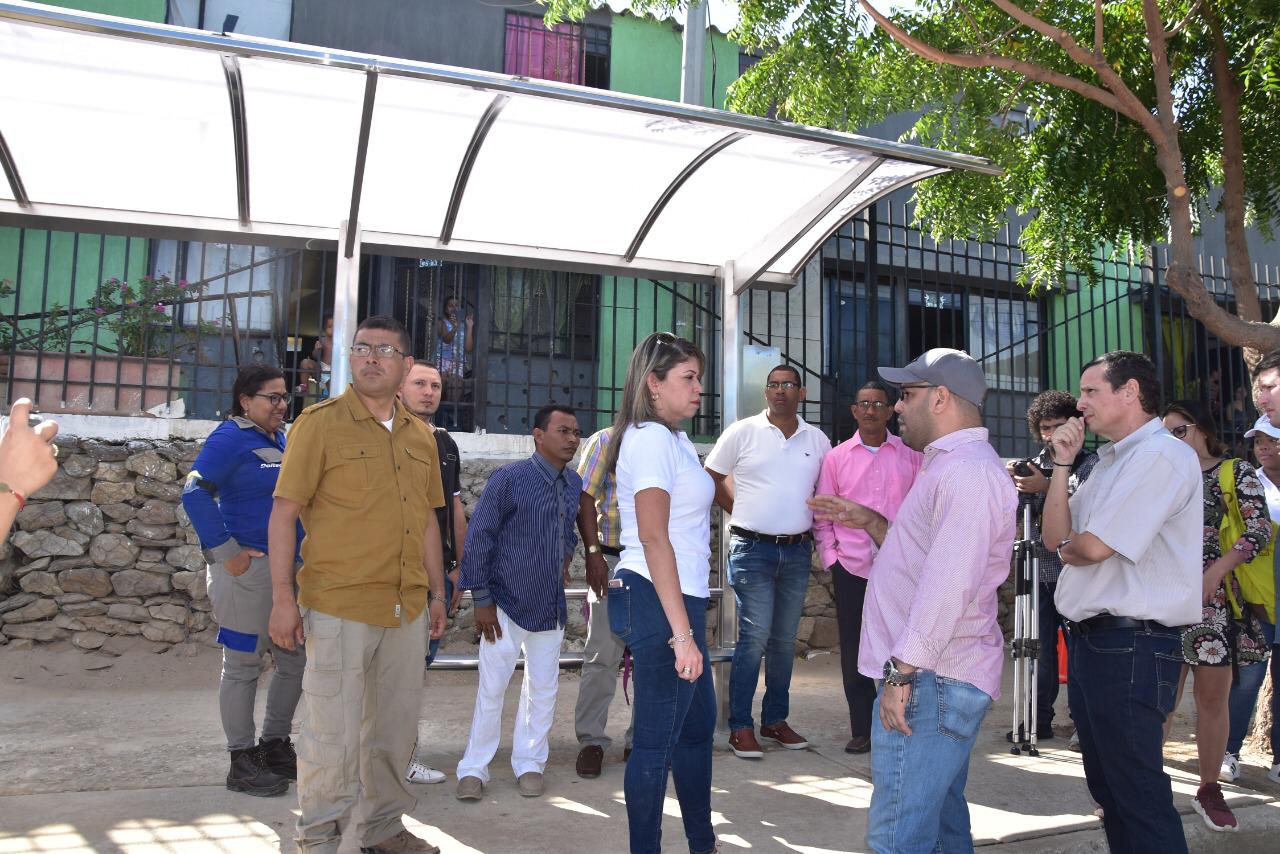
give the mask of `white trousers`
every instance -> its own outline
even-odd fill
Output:
[[[501,608],[497,608],[497,617],[503,636],[492,643],[481,638],[479,653],[479,683],[468,744],[464,755],[457,768],[457,777],[475,776],[487,784],[489,780],[488,766],[499,745],[505,693],[521,650],[525,657],[524,675],[519,708],[515,722],[512,752],[512,768],[517,778],[527,772],[543,772],[548,756],[548,736],[553,721],[558,683],[560,650],[564,632],[563,628],[538,632],[526,631],[510,620]]]

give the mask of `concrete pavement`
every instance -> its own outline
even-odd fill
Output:
[[[125,854],[290,851],[296,795],[261,800],[225,791],[226,759],[217,714],[217,652],[175,662],[169,655],[124,661],[92,674],[82,668],[96,657],[36,650],[0,652],[0,852],[97,851]],[[406,823],[447,852],[626,851],[626,826],[620,746],[610,751],[601,778],[581,781],[572,770],[577,747],[571,718],[578,677],[562,676],[545,796],[526,800],[517,793],[504,746],[491,769],[494,779],[480,803],[460,803],[453,798],[453,771],[465,743],[474,695],[474,673],[428,674],[419,733],[428,760],[451,775],[447,783],[420,787],[419,805]],[[846,756],[847,725],[835,656],[797,662],[790,722],[816,745],[806,752],[767,747],[763,761],[738,760],[719,739],[715,756],[713,810],[724,852],[862,852],[871,785],[869,757]],[[1084,785],[1079,756],[1066,750],[1066,738],[1046,742],[1040,758],[1010,756],[1004,737],[1010,715],[1007,699],[990,712],[976,746],[967,790],[976,845],[989,852],[1067,852],[1107,850]],[[1247,757],[1245,785],[1224,787],[1243,829],[1237,834],[1211,834],[1189,806],[1196,785],[1186,701],[1168,752],[1178,808],[1183,812],[1191,851],[1280,851],[1280,787],[1267,782],[1262,757]],[[670,797],[663,831],[667,851],[685,851],[676,802]],[[620,737],[627,708],[619,692],[609,730]],[[509,741],[519,682],[510,689],[503,728]],[[342,851],[359,851],[349,838]]]

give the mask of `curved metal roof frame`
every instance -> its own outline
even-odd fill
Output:
[[[216,53],[221,58],[228,98],[237,202],[234,218],[153,210],[119,210],[42,198],[38,190],[22,180],[20,156],[4,140],[5,118],[0,115],[0,159],[13,199],[0,198],[0,222],[30,221],[33,217],[52,227],[92,226],[158,236],[183,236],[272,243],[337,243],[340,223],[277,222],[264,215],[255,221],[250,203],[251,138],[241,61],[264,59],[362,72],[365,83],[347,216],[357,227],[345,230],[341,247],[348,258],[357,241],[368,251],[408,251],[461,260],[501,259],[533,266],[698,280],[717,277],[728,262],[736,262],[735,291],[759,282],[775,286],[791,284],[804,261],[848,217],[873,199],[927,176],[955,168],[996,175],[1001,171],[985,159],[711,109],[582,87],[236,35],[223,35],[18,2],[0,2],[0,24],[6,21]],[[687,164],[676,175],[653,175],[662,189],[638,210],[649,210],[637,227],[618,222],[619,234],[584,246],[575,234],[561,245],[531,236],[528,241],[488,233],[474,223],[466,233],[456,233],[474,167],[483,155],[487,135],[510,97],[571,104],[607,119],[621,112],[640,115],[642,122],[718,134],[717,142],[699,144],[701,151],[689,161],[671,139],[670,157],[681,156]],[[489,100],[461,160],[438,235],[421,229],[438,227],[406,223],[390,230],[361,228],[361,196],[380,76],[429,81],[479,93]],[[792,144],[790,151],[818,156],[796,164],[797,173],[815,165],[838,177],[810,196],[788,197],[786,218],[770,220],[764,233],[745,234],[751,248],[724,252],[724,257],[706,257],[710,239],[695,247],[704,253],[671,251],[671,244],[654,247],[649,258],[640,254],[660,226],[673,207],[702,202],[708,191],[708,164],[721,161],[731,146],[740,159],[754,156],[735,144],[744,139],[766,145]],[[840,205],[883,164],[914,165],[897,180],[876,182],[874,196],[859,198],[857,208],[843,212]],[[787,156],[775,157],[775,177],[782,178]],[[648,146],[667,144],[655,134],[643,140]],[[583,128],[583,145],[598,144]],[[785,256],[793,261],[783,270],[776,265]],[[554,130],[572,135],[581,129],[561,127]],[[835,210],[843,214],[840,222],[829,222]],[[694,190],[695,175],[705,186]]]

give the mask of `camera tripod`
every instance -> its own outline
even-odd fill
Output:
[[[1014,545],[1015,568],[1014,627],[1011,650],[1014,667],[1012,741],[1010,752],[1014,755],[1038,756],[1037,740],[1038,720],[1038,677],[1040,648],[1039,625],[1039,566],[1033,529],[1030,503],[1023,506],[1022,536]]]

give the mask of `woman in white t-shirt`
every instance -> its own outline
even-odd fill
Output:
[[[679,423],[695,414],[701,405],[703,354],[693,343],[666,333],[651,333],[632,355],[605,462],[615,473],[623,550],[608,590],[609,626],[631,648],[635,682],[633,750],[627,764],[624,784],[632,854],[659,853],[668,768],[674,777],[690,854],[717,851],[710,806],[712,747],[716,714],[715,694],[706,660],[706,613],[709,595],[710,511],[715,487]]]

